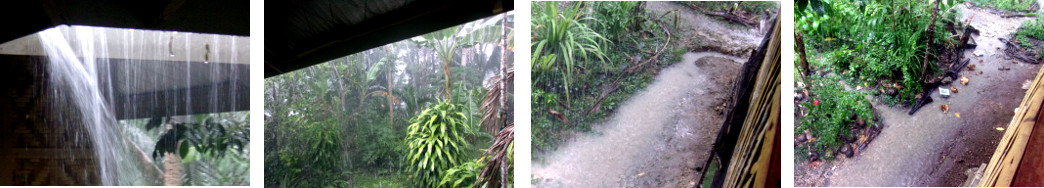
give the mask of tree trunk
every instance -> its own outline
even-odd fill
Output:
[[[387,92],[388,96],[386,97],[388,101],[389,105],[388,110],[389,108],[389,123],[390,127],[394,129],[394,102],[392,90],[392,79],[394,79],[394,76],[391,70],[395,68],[394,63],[394,61],[390,61],[392,62],[388,62],[387,75]],[[389,49],[388,51],[386,47],[386,51],[389,55],[391,53]]]
[[[796,39],[795,42],[797,46],[797,48],[800,58],[801,68],[801,72],[802,76],[806,79],[810,76],[811,72],[808,63],[804,45],[803,42],[803,36],[800,32],[795,35]]]
[[[497,125],[504,125],[500,123],[504,120],[506,113],[503,111],[506,111],[506,95],[507,86],[506,88],[507,78],[507,72],[506,53],[508,44],[507,37],[506,29],[507,27],[506,23],[507,19],[507,13],[503,13],[502,22],[502,34],[501,38],[502,43],[501,48],[501,61],[500,92],[500,98],[498,111]]]
[[[444,62],[442,68],[443,68],[444,78],[444,90],[445,96],[448,102],[452,103],[451,89],[450,86],[450,71],[449,66],[451,58],[444,58]]]
[[[938,10],[939,2],[933,2],[931,13],[933,13],[929,23],[928,28],[926,28],[926,32],[928,40],[926,44],[925,54],[923,60],[921,75],[922,77],[922,82],[929,80],[929,76],[927,70],[929,63],[928,59],[930,54],[931,47],[935,30],[934,29],[934,23],[936,20],[937,15],[936,13]]]
[[[164,186],[182,186],[182,181],[181,179],[182,175],[182,165],[181,158],[175,153],[166,153],[164,164],[165,173],[164,176]],[[169,124],[167,126],[167,131],[173,131],[173,126]]]

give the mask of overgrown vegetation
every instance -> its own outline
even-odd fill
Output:
[[[933,63],[928,63],[925,69],[923,59],[929,37],[933,37],[936,45],[945,44],[948,39],[943,22],[954,22],[957,11],[950,8],[957,2],[949,1],[939,6],[939,17],[936,21],[934,36],[926,36],[925,30],[929,24],[932,11],[929,3],[920,1],[869,2],[861,1],[832,1],[826,2],[811,3],[806,6],[796,6],[795,28],[804,36],[805,46],[809,48],[806,53],[820,52],[824,54],[827,67],[814,67],[814,69],[825,69],[842,75],[853,84],[879,85],[881,80],[901,85],[897,95],[885,97],[893,97],[903,105],[912,105],[917,94],[923,90],[924,77],[932,77],[939,73]],[[932,57],[940,50],[932,49]]]
[[[510,40],[512,15],[498,15],[397,42],[270,78],[265,79],[265,187],[440,187],[455,187],[474,184],[497,188],[502,184],[476,183],[489,178],[477,172],[491,161],[485,151],[496,141],[491,134],[506,128],[505,122],[511,122],[511,62],[513,54]],[[502,71],[510,72],[505,78]]]
[[[532,108],[533,151],[546,151],[554,148],[563,137],[563,133],[575,131],[584,132],[590,130],[590,125],[601,121],[625,100],[653,80],[654,71],[679,60],[684,49],[668,44],[668,32],[677,32],[672,16],[661,17],[645,11],[645,2],[533,2],[532,37]]]
[[[848,131],[855,120],[860,120],[868,126],[873,123],[872,110],[864,95],[873,95],[888,105],[913,106],[923,93],[927,83],[936,82],[944,72],[936,64],[951,49],[956,48],[957,41],[951,38],[947,25],[957,23],[958,12],[954,7],[962,2],[957,0],[931,1],[938,4],[937,11],[933,10],[932,4],[927,1],[864,1],[852,0],[830,1],[809,0],[797,2],[795,8],[795,32],[800,36],[812,74],[807,76],[795,75],[797,81],[812,87],[798,90],[810,95],[800,105],[808,110],[796,129],[796,134],[803,134],[807,129],[815,139],[809,147],[796,150],[799,156],[807,157],[808,153],[830,154],[847,142],[838,141],[844,137],[851,137]],[[795,59],[796,74],[803,72],[799,59]],[[826,159],[832,159],[833,155],[821,156]],[[931,24],[934,32],[926,30]]]
[[[203,114],[168,117],[155,117],[147,119],[123,120],[119,122],[133,150],[137,150],[142,156],[153,160],[142,160],[154,162],[155,168],[143,166],[143,175],[148,179],[152,176],[166,174],[171,166],[165,165],[170,156],[177,156],[179,161],[173,163],[180,167],[180,185],[189,186],[212,186],[249,185],[249,135],[250,129],[248,112],[229,112],[225,113]],[[140,183],[149,184],[157,183],[142,179]]]
[[[1035,19],[1023,22],[1023,23],[1017,32],[1015,38],[1019,43],[1022,47],[1031,50],[1036,50],[1039,56],[1044,56],[1044,47],[1037,45],[1033,44],[1033,40],[1040,41],[1044,41],[1044,16],[1040,15],[1044,13],[1044,12],[1038,12]]]
[[[841,80],[836,77],[818,77],[813,79],[811,93],[817,94],[809,100],[799,104],[807,110],[808,116],[804,117],[796,128],[795,135],[801,135],[808,131],[815,136],[810,148],[798,147],[794,150],[801,156],[807,157],[809,151],[824,154],[824,159],[830,159],[834,157],[831,153],[846,143],[841,137],[852,137],[849,131],[854,126],[872,126],[875,120],[871,106],[864,92],[847,90],[840,84]]]

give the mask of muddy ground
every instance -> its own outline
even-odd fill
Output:
[[[662,13],[677,9],[680,13],[680,28],[694,28],[676,33],[679,45],[691,44],[696,40],[730,41],[728,48],[736,51],[692,52],[684,54],[681,61],[658,71],[655,80],[640,92],[631,97],[619,107],[607,121],[593,126],[593,132],[576,136],[562,144],[557,150],[539,155],[542,161],[533,161],[532,175],[534,187],[689,187],[695,185],[702,166],[706,160],[723,119],[719,108],[728,96],[734,78],[745,59],[729,54],[748,54],[744,50],[756,47],[760,41],[758,28],[731,28],[683,6],[670,2],[648,2],[647,10]],[[696,38],[694,32],[702,32],[702,38]]]
[[[1000,128],[1006,127],[1027,90],[1022,89],[1023,82],[1031,80],[1042,67],[1038,64],[1014,61],[1003,53],[1004,43],[999,40],[1014,32],[1021,22],[1030,18],[1013,18],[1005,19],[982,10],[961,7],[963,20],[973,16],[971,24],[982,32],[973,36],[979,47],[963,51],[976,68],[972,71],[966,69],[959,74],[969,78],[970,82],[966,86],[955,82],[951,85],[959,90],[949,98],[942,98],[936,91],[931,94],[935,101],[926,105],[913,115],[907,115],[909,108],[889,107],[876,100],[874,106],[885,126],[879,136],[857,155],[851,158],[842,158],[813,167],[806,161],[797,161],[795,169],[795,186],[958,186],[966,180],[967,176],[964,172],[988,162],[1003,132]],[[950,111],[945,113],[939,109],[939,105],[949,105]],[[977,50],[982,56],[975,55]]]

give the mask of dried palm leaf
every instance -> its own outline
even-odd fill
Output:
[[[493,80],[487,88],[489,89],[484,98],[480,109],[483,114],[483,118],[481,119],[480,126],[487,132],[491,134],[496,134],[496,131],[503,128],[505,118],[499,115],[502,114],[511,113],[507,107],[502,107],[500,102],[503,98],[505,100],[508,94],[505,87],[509,87],[513,80],[514,73],[513,68],[509,68],[507,72],[506,83],[501,83],[500,75],[493,76],[491,79]],[[511,105],[505,104],[504,105],[509,107]],[[501,109],[505,110],[502,113]]]
[[[474,186],[479,187],[486,185],[485,187],[507,187],[510,183],[511,179],[513,158],[513,124],[506,127],[496,134],[494,142],[486,152],[487,157],[482,171],[479,176],[479,180]]]

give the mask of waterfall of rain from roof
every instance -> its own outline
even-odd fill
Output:
[[[148,154],[152,152],[158,138],[149,135],[133,121],[128,122],[119,119],[156,117],[156,113],[190,114],[242,109],[236,105],[246,100],[237,98],[245,72],[241,56],[245,55],[238,46],[243,42],[243,37],[129,29],[121,29],[80,26],[60,26],[37,33],[43,57],[41,66],[46,79],[50,80],[44,91],[52,102],[46,109],[57,122],[58,126],[83,126],[79,130],[86,130],[88,137],[57,141],[77,145],[91,145],[83,155],[92,155],[97,169],[84,168],[83,178],[99,177],[101,185],[157,185],[163,178],[157,164]],[[185,116],[175,116],[180,122],[190,122],[194,119]],[[194,101],[204,105],[192,105]]]

